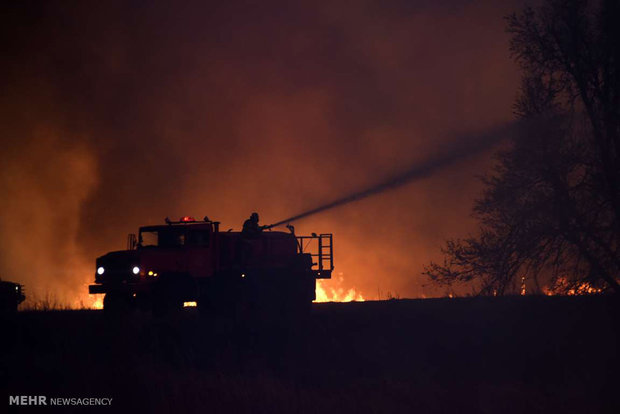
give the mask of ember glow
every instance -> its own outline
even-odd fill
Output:
[[[603,290],[594,286],[589,282],[585,281],[586,282],[571,283],[565,278],[562,277],[557,279],[554,286],[542,289],[546,296],[562,295],[573,296],[577,296],[599,294],[603,292]]]

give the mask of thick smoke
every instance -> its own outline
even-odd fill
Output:
[[[3,157],[3,173],[0,179],[0,190],[3,195],[0,205],[0,229],[0,260],[2,264],[1,273],[26,285],[28,298],[33,303],[44,302],[51,306],[90,306],[85,289],[92,276],[92,265],[81,248],[78,236],[82,205],[96,186],[96,160],[91,152],[83,145],[65,145],[52,129],[40,128],[33,131],[31,136],[18,136],[17,139],[28,141],[28,145],[15,148]]]
[[[435,155],[421,163],[412,166],[407,170],[370,187],[347,195],[330,202],[279,221],[266,227],[268,229],[303,219],[307,217],[370,197],[379,195],[385,192],[405,185],[417,180],[429,177],[441,169],[491,148],[501,140],[506,139],[509,134],[512,125],[507,125],[477,134],[462,136],[449,147],[447,151]]]
[[[0,71],[7,88],[0,98],[3,129],[1,179],[0,277],[25,283],[29,291],[49,292],[59,297],[74,291],[86,292],[84,284],[93,278],[95,256],[124,247],[125,235],[141,225],[160,223],[165,216],[206,215],[236,229],[252,211],[259,211],[263,223],[271,223],[379,182],[441,153],[446,143],[463,131],[481,131],[509,121],[518,75],[509,58],[502,17],[517,6],[505,3],[453,1],[437,5],[426,1],[333,3],[329,2],[212,2],[183,2],[154,1],[145,6],[134,2],[15,2],[3,10],[2,35],[7,58]],[[296,224],[297,233],[334,232],[336,273],[345,292],[354,287],[366,298],[396,294],[405,297],[439,293],[422,288],[421,266],[436,257],[444,239],[470,230],[469,208],[480,186],[474,177],[490,164],[488,152],[482,152],[393,191],[317,215]]]

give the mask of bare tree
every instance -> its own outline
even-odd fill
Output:
[[[448,241],[444,249],[445,257],[443,264],[431,263],[424,271],[436,283],[476,282],[482,294],[516,292],[524,278],[539,289],[543,285],[566,290],[587,286],[591,289],[620,292],[620,158],[620,1],[548,0],[538,9],[528,8],[507,17],[511,53],[522,69],[522,85],[515,106],[515,114],[526,121],[507,149],[498,154],[495,169],[484,178],[485,190],[475,204],[474,214],[480,223],[479,233],[466,239]]]

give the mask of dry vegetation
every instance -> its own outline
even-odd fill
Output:
[[[259,326],[236,326],[227,319],[202,318],[193,308],[160,320],[140,313],[118,320],[107,319],[101,311],[24,311],[5,319],[1,361],[2,389],[6,395],[90,396],[113,397],[114,411],[155,412],[289,412],[310,413],[341,412],[477,412],[488,413],[613,412],[618,406],[612,390],[617,389],[618,305],[609,297],[592,297],[525,297],[416,300],[315,305],[311,319],[305,325],[283,327],[274,322]]]

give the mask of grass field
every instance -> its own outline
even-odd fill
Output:
[[[194,308],[159,320],[139,313],[117,320],[106,318],[101,311],[29,311],[2,318],[1,384],[4,397],[0,411],[8,407],[9,395],[44,395],[50,397],[113,397],[112,409],[101,407],[97,411],[123,412],[346,413],[372,412],[383,413],[464,413],[573,413],[620,412],[618,380],[619,318],[617,301],[610,297],[527,297],[397,300],[377,302],[315,304],[310,320],[295,326],[265,323],[260,326],[238,326],[228,320],[201,317]],[[36,407],[39,412],[50,411],[45,407]]]

